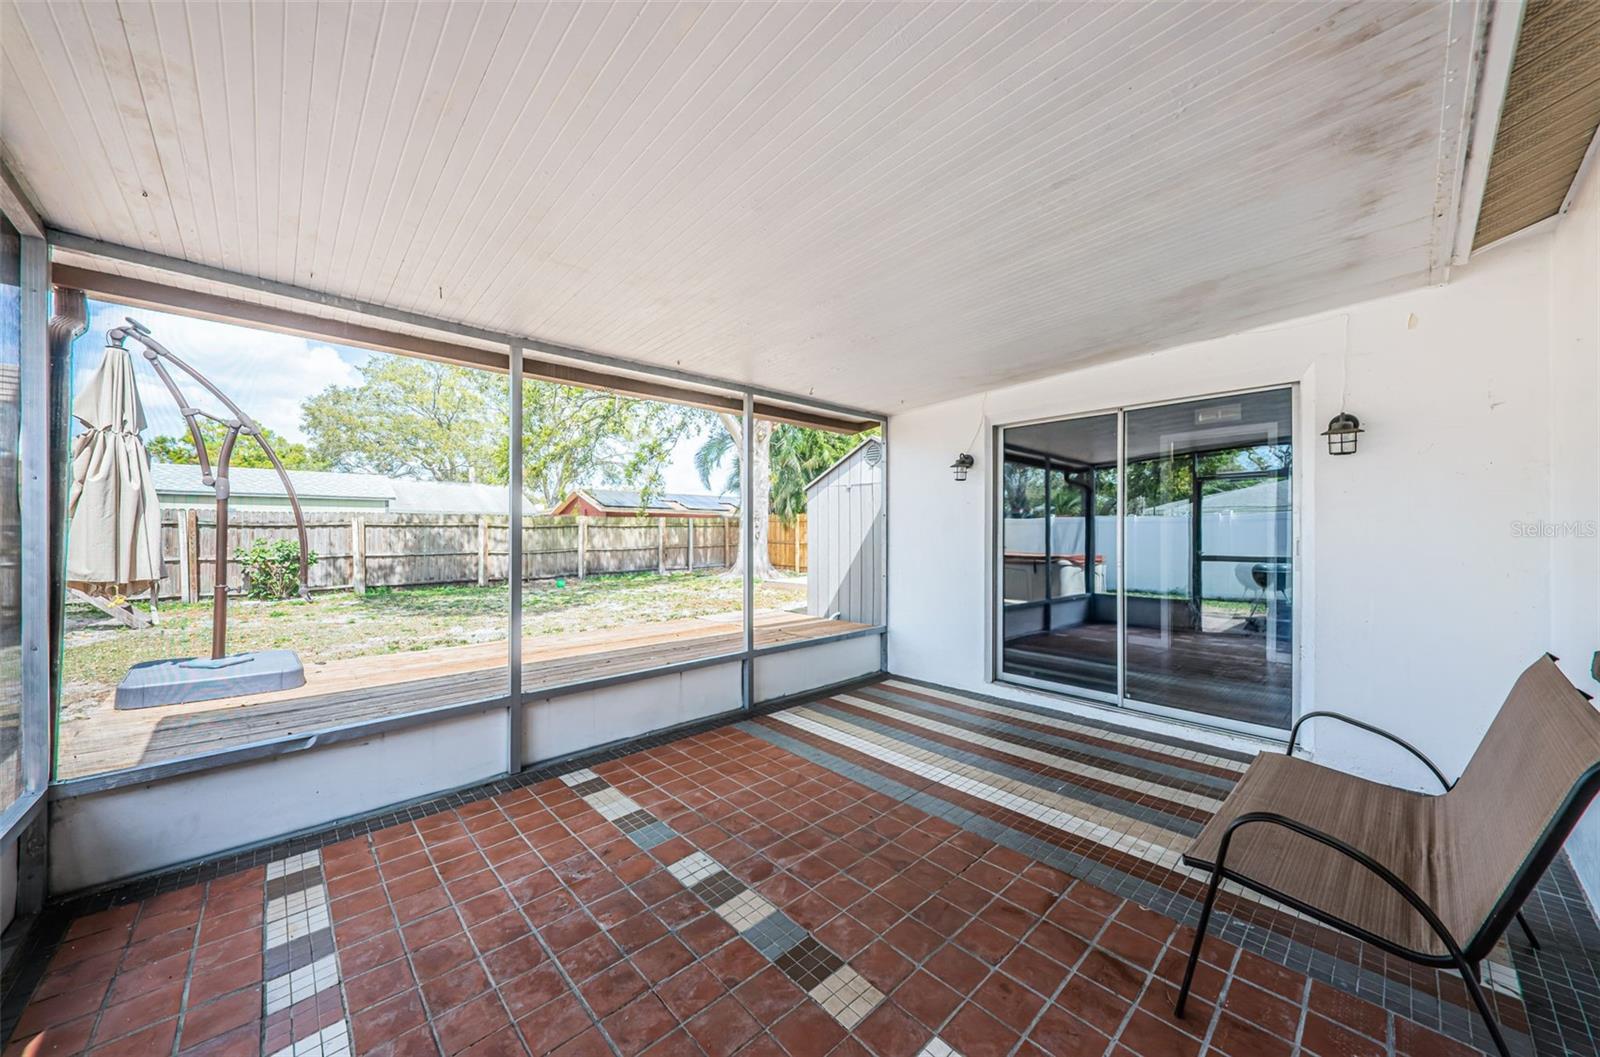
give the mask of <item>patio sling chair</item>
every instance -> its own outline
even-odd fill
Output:
[[[1600,714],[1546,655],[1521,674],[1467,767],[1453,787],[1427,757],[1392,734],[1336,713],[1310,712],[1294,725],[1287,754],[1260,754],[1182,858],[1186,864],[1210,872],[1207,890],[1175,1012],[1181,1017],[1222,879],[1228,879],[1398,956],[1426,965],[1458,970],[1501,1055],[1509,1052],[1479,982],[1479,967],[1510,924],[1600,786]],[[1301,724],[1318,717],[1336,719],[1388,739],[1419,758],[1446,788],[1442,795],[1429,795],[1375,783],[1293,756]]]

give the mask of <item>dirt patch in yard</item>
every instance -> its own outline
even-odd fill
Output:
[[[235,598],[229,603],[229,653],[293,648],[306,664],[504,640],[510,604],[506,584],[483,587],[457,585],[369,590],[363,597],[344,592],[319,595],[309,604],[298,600],[266,602]],[[670,574],[638,573],[527,583],[523,593],[523,634],[555,636],[738,612],[742,603],[742,580],[716,572]],[[68,606],[63,673],[63,719],[69,719],[115,688],[132,665],[151,660],[209,654],[212,606],[207,602],[163,605],[157,626],[140,630],[125,628],[87,606]],[[806,592],[804,581],[776,581],[756,585],[756,608],[803,611]]]

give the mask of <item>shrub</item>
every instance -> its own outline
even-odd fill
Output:
[[[236,552],[235,557],[240,564],[246,581],[248,598],[268,600],[292,598],[297,594],[299,585],[299,547],[296,541],[282,539],[264,540],[257,540]],[[308,565],[316,563],[319,559],[314,551],[307,554]]]

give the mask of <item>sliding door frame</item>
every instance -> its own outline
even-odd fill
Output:
[[[1109,707],[1121,707],[1122,691],[1121,634],[1117,638],[1117,693],[1110,693],[1084,688],[1064,688],[1062,684],[1006,672],[1003,667],[1007,609],[1004,594],[1005,558],[1004,491],[1005,431],[1031,425],[1116,416],[1118,458],[1116,463],[1118,477],[1116,529],[1117,541],[1117,623],[1119,630],[1122,623],[1121,571],[1122,527],[1122,425],[1120,407],[1013,422],[993,427],[990,504],[993,537],[991,563],[993,633],[991,639],[991,674],[994,681],[1011,683]],[[1025,608],[1043,608],[1048,624],[1052,601],[1049,594],[1050,570],[1046,568],[1046,598],[1038,602],[1027,602]],[[1092,555],[1085,555],[1085,586],[1092,605],[1093,589]],[[1045,517],[1046,549],[1048,553],[1051,515],[1047,490]],[[1086,519],[1095,516],[1092,508],[1086,511]],[[1045,471],[1046,483],[1050,472],[1047,463]]]
[[[1145,402],[1120,404],[1059,415],[1037,417],[992,425],[990,475],[991,577],[990,606],[993,628],[990,638],[990,681],[1018,686],[1067,700],[1224,732],[1281,741],[1301,712],[1303,670],[1301,565],[1303,462],[1311,450],[1303,435],[1304,411],[1300,381],[1291,380]],[[1291,511],[1289,536],[1291,648],[1291,700],[1289,722],[1283,727],[1270,727],[1128,698],[1127,688],[1126,494],[1127,474],[1127,414],[1145,409],[1288,389],[1291,412],[1289,439],[1292,451],[1308,453],[1290,461]],[[1115,415],[1117,439],[1116,542],[1116,691],[1114,695],[1005,671],[1004,524],[1003,491],[1006,431],[1034,425],[1106,416]]]

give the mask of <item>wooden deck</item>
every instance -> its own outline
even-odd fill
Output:
[[[305,686],[293,690],[147,709],[116,711],[111,693],[91,710],[61,723],[58,779],[79,778],[368,720],[504,695],[507,686],[506,643],[501,642],[359,658],[307,666]],[[742,647],[742,622],[736,614],[684,619],[575,635],[525,637],[523,657],[524,692],[640,671],[735,652]],[[757,611],[755,636],[758,647],[808,640],[863,629],[865,625],[776,611]]]

